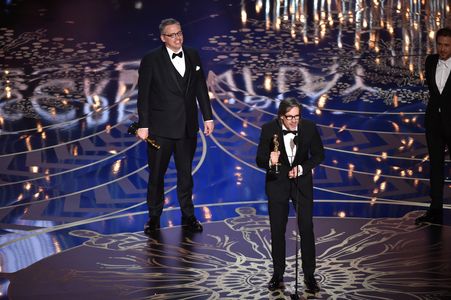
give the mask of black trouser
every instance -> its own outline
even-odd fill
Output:
[[[431,201],[430,210],[436,212],[441,212],[443,208],[443,195],[445,175],[444,173],[445,157],[445,147],[448,146],[448,151],[451,151],[451,135],[445,135],[444,130],[438,122],[435,124],[431,124],[430,128],[426,128],[426,137],[429,155],[430,167],[430,193]]]
[[[269,211],[271,235],[272,254],[274,273],[276,277],[282,278],[285,270],[286,250],[286,245],[285,234],[289,211],[289,200],[292,199],[292,203],[296,208],[296,199],[299,198],[298,202],[300,205],[299,209],[298,226],[301,239],[300,242],[301,249],[302,267],[304,275],[309,276],[314,274],[316,266],[315,241],[313,227],[313,204],[312,193],[309,188],[308,191],[301,189],[298,193],[294,181],[290,180],[286,193],[282,191],[269,197]]]
[[[197,143],[197,136],[179,139],[171,139],[159,137],[155,137],[156,143],[160,145],[160,149],[156,150],[153,146],[148,145],[148,155],[149,175],[147,200],[150,217],[160,217],[164,206],[164,178],[172,154],[173,154],[177,172],[177,195],[183,218],[189,218],[194,216],[194,208],[192,200],[193,179],[192,176],[192,163]]]

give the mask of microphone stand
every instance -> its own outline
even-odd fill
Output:
[[[299,176],[295,177],[297,178],[293,178],[294,184],[295,182],[296,192],[296,197],[295,201],[296,205],[296,238],[295,245],[296,243],[295,250],[296,251],[295,258],[295,286],[294,291],[295,292],[290,295],[290,299],[297,300],[301,299],[300,298],[298,292],[298,267],[299,237],[299,200],[298,202],[300,194],[299,187]],[[292,152],[294,152],[294,145],[297,145],[296,141],[297,135],[293,138],[293,142],[294,144],[292,147]],[[291,153],[293,154],[293,163],[294,161],[295,153]],[[298,175],[298,170],[296,170],[296,175]]]

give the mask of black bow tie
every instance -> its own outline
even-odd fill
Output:
[[[297,131],[283,130],[282,129],[283,135],[285,135],[291,133],[295,135],[297,135]]]
[[[173,59],[178,56],[178,57],[183,58],[183,52],[181,51],[178,53],[173,53],[172,55],[172,59]]]

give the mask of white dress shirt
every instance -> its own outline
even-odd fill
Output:
[[[185,63],[185,54],[181,48],[180,51],[176,52],[175,52],[170,49],[166,47],[170,59],[172,63],[180,75],[183,77],[185,73],[186,68]],[[172,54],[174,53],[178,54],[179,53],[182,52],[183,54],[182,58],[181,58],[177,56],[173,58],[172,59]]]
[[[285,149],[290,165],[292,165],[296,154],[297,148],[296,143],[295,145],[294,139],[298,137],[294,134],[292,133],[288,133],[283,135]],[[298,176],[302,175],[303,171],[302,166],[298,165]],[[285,130],[289,130],[283,125],[282,124],[282,129]]]
[[[439,90],[440,94],[442,93],[450,73],[451,65],[451,57],[444,61],[439,59],[436,70],[435,76],[437,86]]]

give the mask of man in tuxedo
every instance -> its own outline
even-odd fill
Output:
[[[430,167],[430,192],[431,202],[429,210],[423,215],[417,218],[415,222],[417,224],[428,222],[435,223],[442,223],[443,217],[443,203],[445,152],[445,147],[448,146],[448,151],[451,156],[451,78],[450,74],[451,64],[451,28],[443,28],[437,31],[436,36],[437,54],[427,56],[425,64],[425,69],[426,81],[429,91],[429,99],[426,110],[425,117],[425,125],[426,137],[428,148]]]
[[[141,61],[139,69],[138,92],[138,102],[139,128],[136,132],[140,139],[153,138],[160,149],[148,145],[148,155],[149,175],[147,201],[149,212],[149,220],[145,226],[144,232],[149,235],[160,228],[160,217],[162,213],[164,202],[164,178],[170,159],[173,153],[177,172],[177,195],[181,211],[183,228],[193,232],[200,232],[204,229],[195,216],[192,198],[193,179],[192,174],[192,163],[197,144],[198,120],[198,102],[204,121],[204,133],[208,136],[213,132],[214,126],[211,107],[200,57],[195,49],[183,46],[183,34],[180,23],[174,19],[163,19],[160,24],[160,37],[163,45],[146,54]]]
[[[268,198],[273,266],[273,275],[267,287],[271,290],[284,288],[283,277],[285,269],[286,249],[285,234],[289,211],[289,200],[291,199],[295,208],[298,204],[298,224],[301,240],[301,247],[302,267],[304,275],[304,282],[308,290],[312,292],[319,292],[319,287],[314,276],[316,266],[315,243],[313,228],[313,190],[312,169],[321,163],[324,158],[324,148],[318,131],[314,123],[301,118],[301,106],[294,98],[289,98],[282,101],[279,106],[277,118],[263,125],[257,152],[256,162],[259,167],[267,170],[266,177],[266,193]],[[278,144],[279,151],[275,151],[275,144]],[[278,173],[273,169],[277,165]]]

